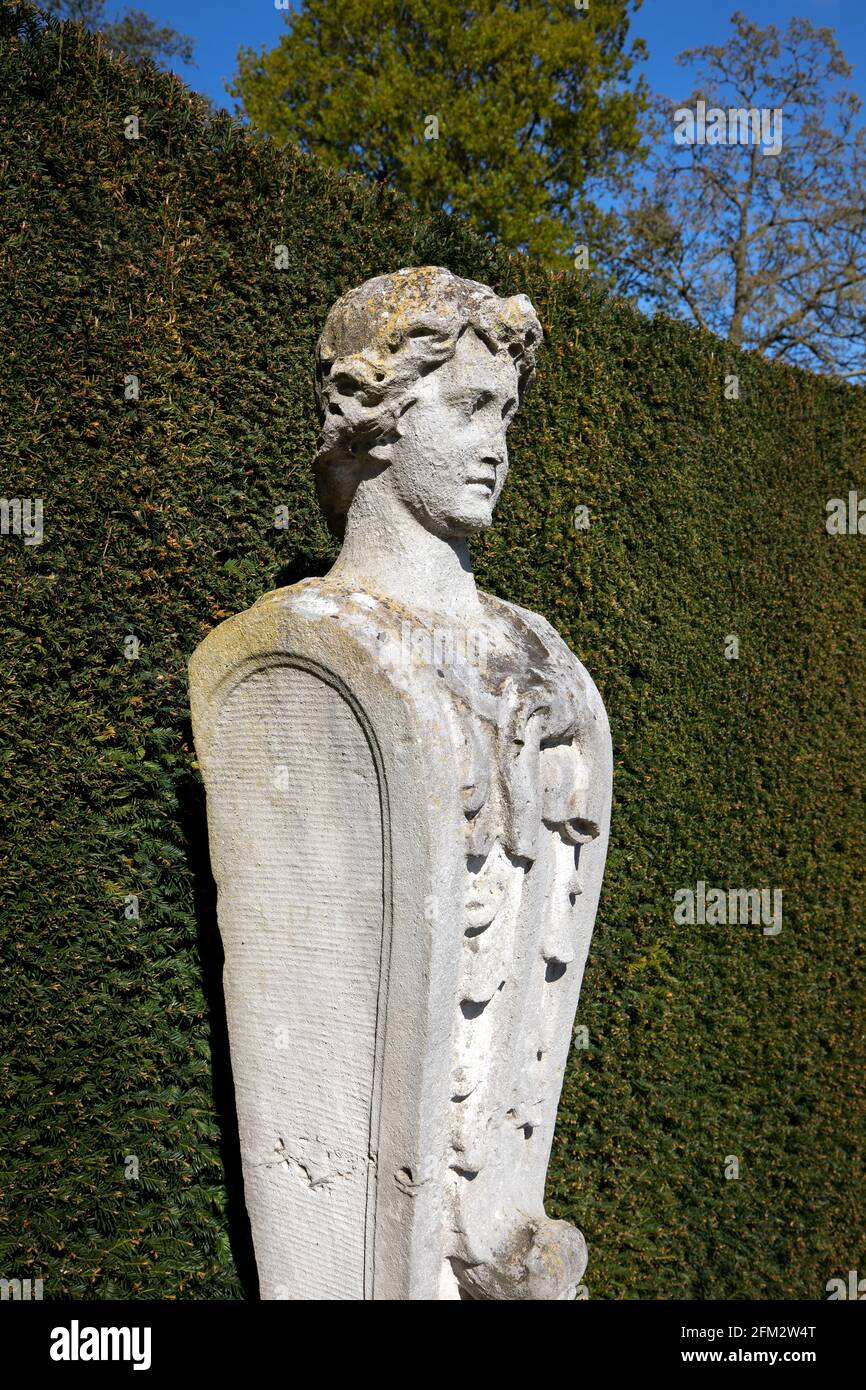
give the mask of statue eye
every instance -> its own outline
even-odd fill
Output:
[[[491,392],[480,392],[471,404],[470,415],[474,414],[488,404],[494,398]]]
[[[379,405],[383,398],[383,394],[372,387],[346,373],[340,373],[333,378],[333,387],[341,397],[353,396],[362,406],[369,408]]]

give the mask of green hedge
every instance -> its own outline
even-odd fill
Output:
[[[2,880],[2,1142],[0,1275],[44,1278],[46,1298],[236,1298],[256,1295],[240,1183],[200,782],[189,733],[185,660],[207,630],[272,587],[326,569],[335,552],[314,504],[312,353],[327,307],[343,289],[401,265],[435,263],[533,299],[547,332],[536,388],[512,431],[512,475],[495,528],[475,547],[480,586],[547,615],[589,667],[609,707],[617,764],[609,869],[578,1017],[591,1045],[571,1055],[551,1165],[548,1210],[577,1221],[589,1242],[591,1298],[823,1298],[828,1278],[866,1265],[862,1184],[866,671],[863,625],[866,537],[826,534],[826,500],[866,486],[864,391],[767,363],[665,319],[649,321],[627,305],[494,249],[455,220],[420,221],[402,199],[274,149],[206,110],[175,78],[121,65],[92,37],[5,5],[0,16],[0,145],[3,497],[44,498],[44,543],[2,536],[2,788],[6,830]],[[755,927],[674,926],[672,893],[700,879],[712,885],[781,887],[785,926],[776,938]],[[725,660],[726,635],[739,635],[740,660]],[[125,918],[126,894],[140,896],[140,920]],[[725,375],[739,376],[739,400],[724,399]],[[140,116],[140,140],[123,135],[128,114]],[[589,529],[574,528],[575,505],[589,507]],[[739,1157],[740,1179],[724,1179],[726,1156]],[[141,640],[139,659],[124,658],[127,634]],[[140,399],[125,399],[125,377],[139,377]],[[290,528],[274,529],[276,506],[289,507]],[[288,246],[288,269],[274,267],[276,244]]]

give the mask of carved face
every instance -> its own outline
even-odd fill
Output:
[[[471,327],[462,334],[452,359],[420,379],[414,392],[415,402],[400,419],[401,438],[387,447],[391,462],[382,481],[429,531],[448,539],[461,537],[489,526],[509,468],[505,432],[518,406],[518,374],[508,352],[492,353]]]

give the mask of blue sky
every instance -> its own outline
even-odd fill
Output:
[[[854,72],[850,84],[866,104],[866,0],[728,0],[728,4],[709,4],[702,0],[646,0],[632,21],[631,32],[646,39],[650,59],[640,67],[652,87],[674,98],[687,94],[689,71],[678,68],[673,60],[678,51],[708,43],[723,43],[730,33],[730,15],[739,7],[753,23],[763,26],[772,22],[783,28],[792,16],[810,19],[814,24],[831,27]],[[129,7],[143,9],[153,17],[195,38],[198,67],[173,64],[193,88],[207,93],[218,104],[230,108],[234,105],[225,90],[225,81],[235,75],[237,50],[244,45],[256,48],[274,46],[284,28],[282,13],[276,9],[272,0],[249,0],[243,5],[234,0],[129,0]],[[127,6],[110,1],[105,12],[112,18]]]

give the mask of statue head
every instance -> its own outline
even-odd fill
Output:
[[[508,470],[506,431],[532,378],[542,329],[526,295],[502,298],[481,283],[461,278],[440,267],[426,266],[377,277],[343,295],[330,310],[317,348],[316,396],[321,428],[314,464],[318,495],[332,532],[342,537],[350,507],[361,481],[388,473],[385,485],[427,529],[447,539],[461,538],[489,525]]]

